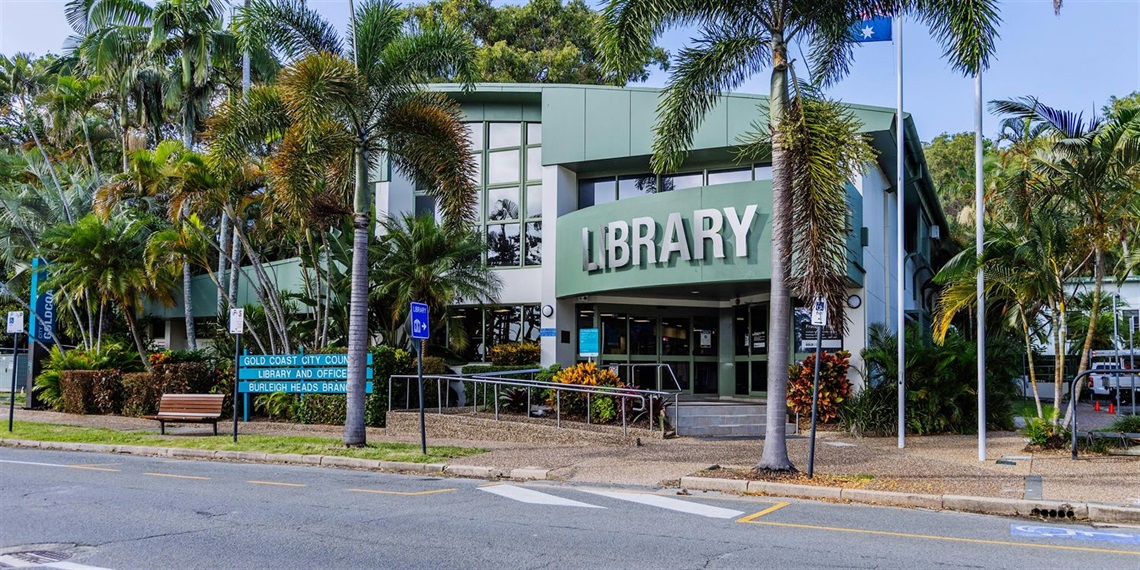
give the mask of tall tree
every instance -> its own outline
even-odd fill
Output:
[[[811,76],[823,87],[831,84],[846,74],[855,55],[849,29],[866,14],[907,15],[925,22],[944,47],[953,68],[970,76],[987,67],[994,45],[998,20],[996,0],[980,0],[968,3],[948,0],[871,0],[823,3],[813,0],[774,0],[742,3],[729,0],[610,0],[604,12],[603,50],[612,68],[629,71],[637,66],[626,54],[645,54],[656,37],[669,27],[696,25],[700,33],[693,45],[682,50],[663,97],[655,133],[653,164],[658,172],[677,169],[692,143],[694,132],[722,93],[736,88],[748,77],[770,67],[770,94],[762,121],[770,132],[773,173],[773,251],[771,272],[768,406],[764,450],[756,469],[787,470],[795,468],[788,458],[785,438],[787,367],[790,352],[791,298],[789,265],[797,232],[792,232],[795,205],[808,211],[827,207],[813,202],[818,199],[835,199],[833,194],[813,195],[794,187],[797,169],[790,161],[788,141],[782,130],[792,106],[791,62],[787,48],[793,41],[810,47]],[[828,305],[837,313],[842,310],[838,298]],[[799,252],[815,251],[818,244],[807,244]],[[796,291],[804,296],[828,291]],[[832,314],[832,322],[842,322],[842,315]]]
[[[403,26],[404,14],[392,0],[366,0],[352,14],[347,48],[327,21],[300,0],[255,0],[239,15],[238,26],[247,43],[273,46],[291,60],[281,74],[276,89],[254,104],[279,110],[276,116],[246,117],[240,111],[226,116],[228,132],[218,133],[219,148],[238,149],[238,156],[252,145],[261,145],[272,130],[282,137],[273,154],[270,180],[285,194],[303,199],[324,188],[350,191],[354,227],[348,344],[347,408],[344,443],[350,446],[365,445],[364,414],[365,357],[371,334],[367,331],[368,242],[373,229],[369,173],[379,155],[386,155],[394,166],[422,183],[438,197],[447,223],[462,226],[473,220],[475,198],[468,142],[457,105],[442,95],[425,92],[420,86],[431,77],[453,75],[468,84],[474,76],[474,46],[459,32],[446,27],[428,26],[413,32]]]
[[[514,83],[555,83],[621,85],[647,80],[652,67],[668,70],[668,52],[655,44],[637,58],[640,64],[623,73],[604,68],[595,37],[603,18],[582,0],[528,0],[525,4],[495,6],[491,0],[432,0],[424,4],[410,6],[407,10],[410,20],[417,25],[447,25],[461,29],[469,35],[477,45],[475,64],[480,81]]]

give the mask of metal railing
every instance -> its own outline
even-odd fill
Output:
[[[666,392],[679,394],[684,392],[674,371],[672,366],[667,363],[607,363],[602,366],[609,368],[618,368],[619,370],[624,367],[630,368],[630,375],[629,384],[633,384],[633,376],[637,368],[655,368],[657,371],[656,380],[657,390]],[[676,390],[662,388],[663,378],[662,369],[667,370],[672,381]]]
[[[437,388],[437,413],[442,415],[445,407],[450,408],[450,387],[444,391],[443,384],[456,381],[473,383],[471,410],[472,415],[478,412],[480,386],[483,392],[483,405],[487,408],[486,399],[490,395],[494,403],[495,420],[499,420],[499,402],[500,388],[526,389],[527,393],[526,418],[532,418],[532,395],[534,391],[550,390],[554,392],[556,427],[561,428],[561,404],[565,393],[586,395],[586,423],[591,424],[592,400],[596,397],[608,397],[620,399],[623,435],[628,435],[627,407],[636,413],[648,412],[650,433],[654,433],[656,421],[654,397],[662,398],[662,412],[671,398],[673,406],[677,404],[679,393],[670,391],[564,384],[528,379],[502,378],[507,375],[534,374],[539,370],[523,370],[471,375],[423,375],[424,381],[435,380]],[[388,411],[392,411],[393,381],[406,381],[406,409],[411,409],[412,382],[418,379],[418,375],[393,375],[388,378]],[[633,400],[633,406],[625,405],[627,400]]]

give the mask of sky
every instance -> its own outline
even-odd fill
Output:
[[[1001,3],[1002,22],[996,57],[983,77],[983,101],[1032,95],[1051,107],[1097,113],[1112,95],[1123,96],[1140,89],[1140,0],[1067,0],[1060,16],[1053,15],[1051,0],[1014,0]],[[928,141],[939,134],[974,130],[974,81],[951,70],[943,58],[941,49],[920,22],[903,22],[904,65],[904,110],[913,115],[921,139]],[[67,0],[0,0],[0,53],[30,52],[34,53],[59,52],[70,31],[62,10]],[[892,107],[896,105],[895,43],[881,42],[860,45],[850,75],[828,91],[831,96],[847,102]],[[308,0],[310,4],[344,30],[348,12],[348,0]],[[693,30],[669,30],[658,42],[673,54],[689,42]],[[738,91],[767,94],[769,76],[765,73],[747,80]],[[986,112],[983,127],[987,136],[996,136],[999,120]],[[644,85],[654,87],[665,86],[669,73],[656,71]],[[802,55],[794,48],[791,57],[800,60],[798,70],[804,70]]]

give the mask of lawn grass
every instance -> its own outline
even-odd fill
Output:
[[[107,429],[21,421],[16,421],[12,433],[0,432],[0,437],[26,440],[115,445],[130,445],[232,451],[260,452],[279,454],[326,455],[389,461],[424,463],[446,462],[447,460],[485,452],[485,449],[453,446],[428,446],[426,455],[420,453],[420,445],[403,443],[373,442],[362,448],[346,448],[339,439],[308,436],[239,435],[237,444],[232,442],[232,434],[192,436],[180,435],[160,435],[142,432],[126,432]]]

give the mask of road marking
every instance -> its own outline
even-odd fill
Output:
[[[209,477],[196,476],[169,474],[150,472],[144,472],[143,475],[174,478],[190,479],[199,480],[209,480]]]
[[[39,566],[45,568],[50,568],[58,570],[111,570],[106,568],[86,565],[64,561]]]
[[[625,501],[712,518],[728,519],[743,515],[742,511],[728,509],[684,501],[654,494],[622,492],[614,492],[582,489],[582,491],[588,493]]]
[[[101,471],[118,472],[120,470],[98,467],[100,465],[117,465],[117,463],[108,464],[72,465],[59,464],[35,462],[18,461],[14,460],[0,460],[0,463],[18,464],[25,465],[42,466],[90,470]]]
[[[526,503],[560,506],[569,506],[587,508],[605,508],[598,506],[584,503],[508,484],[489,487],[482,487],[477,489],[510,499]]]
[[[759,520],[751,520],[748,524],[762,525],[789,528],[863,534],[955,542],[1044,549],[1086,552],[1140,556],[1140,551],[1131,551],[1068,546],[993,540],[929,535],[837,527],[775,522]]]
[[[362,489],[348,489],[348,491],[355,492],[392,495],[409,496],[416,496],[450,492],[458,490],[454,488],[447,488],[445,489],[429,490],[413,492],[392,491],[388,490]]]
[[[770,507],[737,520],[736,522],[743,523],[748,523],[789,505],[789,502],[780,502]]]
[[[281,486],[290,487],[304,487],[308,485],[304,484],[294,483],[277,482],[261,481],[251,480],[246,483],[261,485]]]
[[[1060,538],[1087,541],[1098,541],[1140,545],[1140,534],[1124,532],[1115,532],[1103,530],[1089,530],[1049,526],[1038,526],[1022,524],[1011,524],[1011,535],[1018,536],[1045,538]]]

